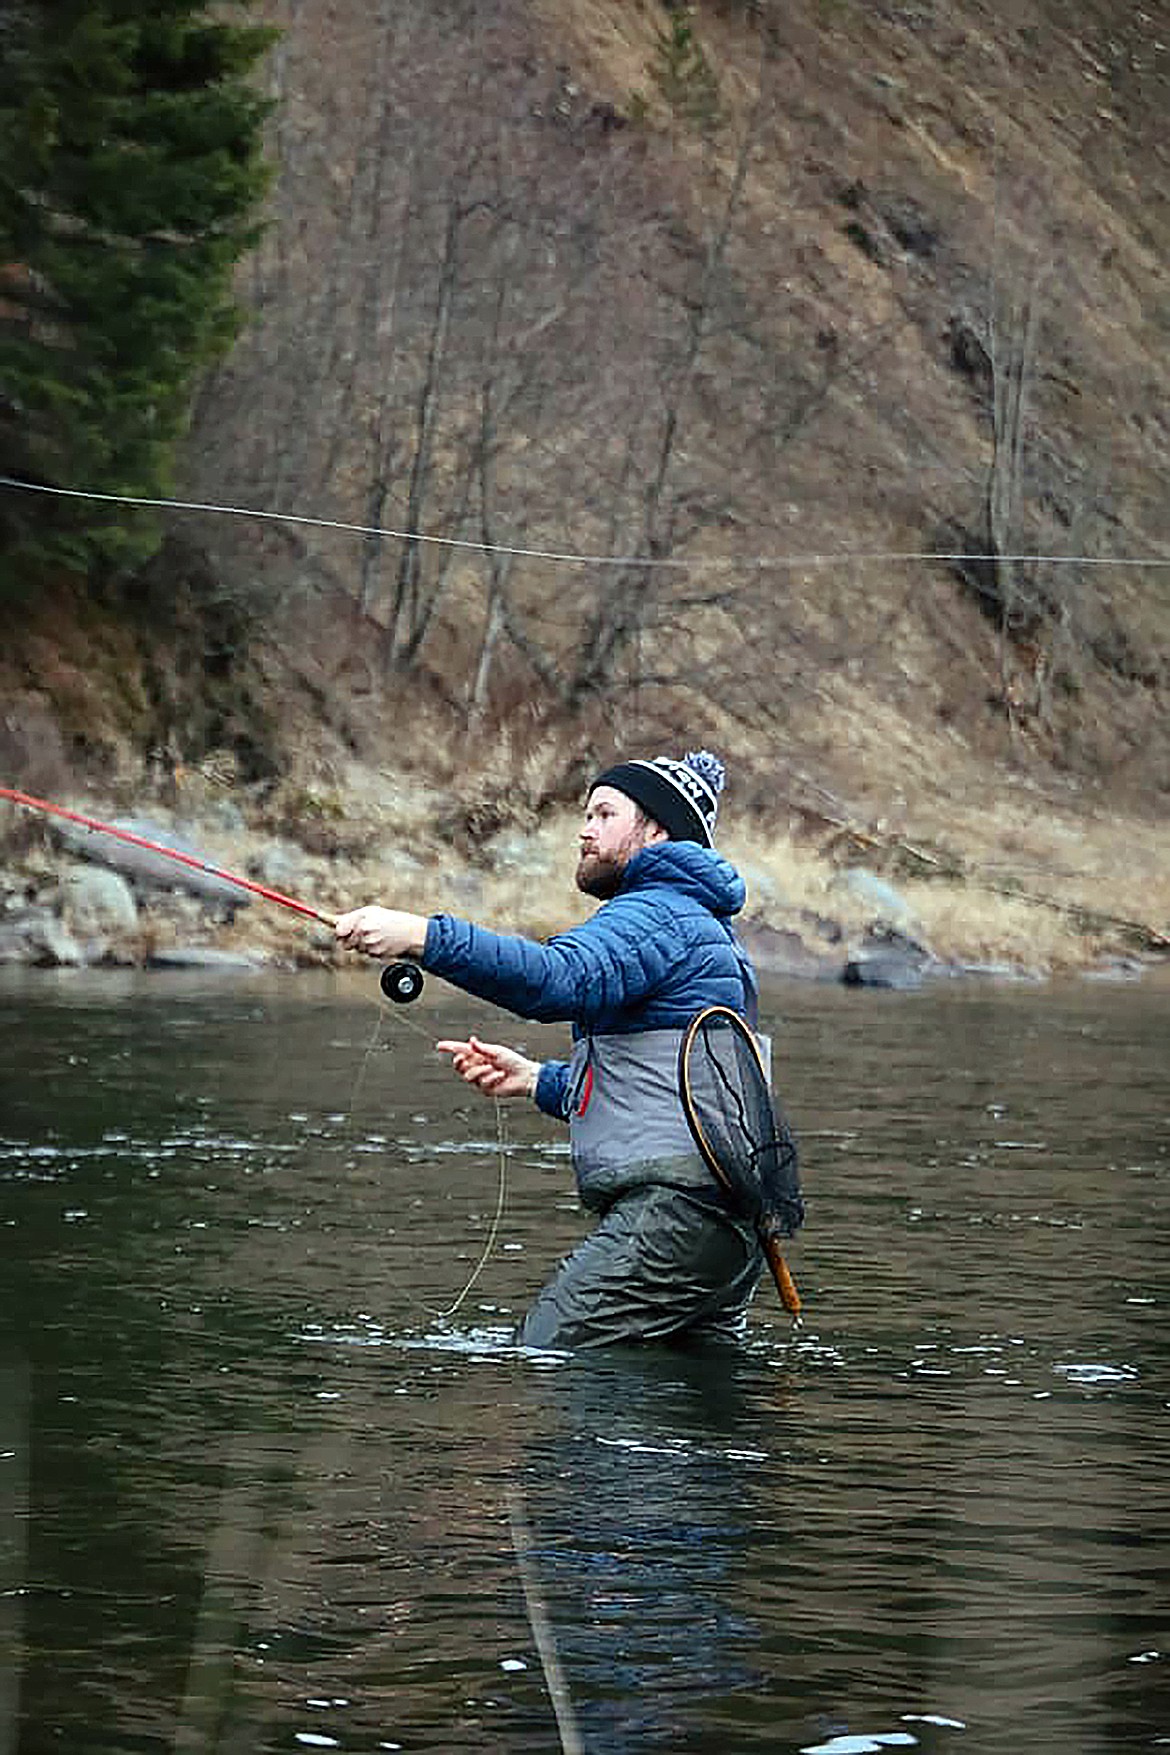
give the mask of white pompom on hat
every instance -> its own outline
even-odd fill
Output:
[[[710,751],[689,752],[682,760],[664,756],[649,760],[635,759],[617,764],[601,772],[592,783],[590,791],[602,785],[613,787],[632,799],[675,840],[689,840],[712,847],[719,800],[725,781],[724,763]]]

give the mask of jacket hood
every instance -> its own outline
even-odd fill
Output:
[[[738,872],[720,853],[694,842],[672,840],[653,844],[639,851],[628,863],[619,895],[663,884],[693,898],[719,917],[729,917],[741,911],[746,897],[746,885]]]

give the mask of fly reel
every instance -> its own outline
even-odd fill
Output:
[[[422,973],[416,964],[406,961],[399,961],[383,967],[379,980],[381,991],[386,998],[396,1004],[409,1004],[416,1000],[423,990],[424,982]]]

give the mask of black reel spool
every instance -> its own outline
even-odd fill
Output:
[[[405,961],[398,961],[383,968],[380,975],[381,991],[387,999],[397,1004],[408,1004],[419,998],[424,984],[422,972],[415,964]]]

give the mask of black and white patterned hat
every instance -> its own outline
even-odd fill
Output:
[[[725,781],[725,769],[720,759],[709,751],[690,752],[681,760],[669,757],[628,760],[606,769],[593,781],[590,791],[603,785],[615,788],[632,799],[665,830],[671,839],[694,841],[712,847],[719,800]]]

